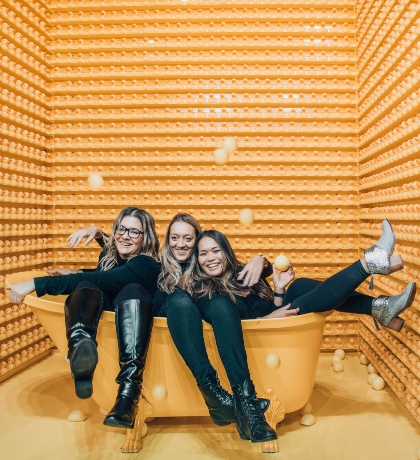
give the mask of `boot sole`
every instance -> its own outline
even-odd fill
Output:
[[[77,396],[81,399],[85,399],[90,398],[93,392],[92,381],[94,371],[98,362],[98,355],[96,345],[92,339],[87,338],[81,340],[76,346],[70,361],[70,366],[75,385],[75,391]]]
[[[119,420],[112,417],[106,417],[103,422],[104,425],[112,427],[121,428],[133,429],[134,427],[134,422],[131,424],[120,421]]]
[[[278,439],[277,435],[272,435],[260,440],[251,440],[251,443],[260,443],[269,441],[276,440]],[[245,435],[241,434],[239,434],[240,438],[243,440],[250,440],[250,438]]]
[[[400,332],[405,322],[405,320],[398,316],[398,315],[391,319],[391,320],[387,327],[388,328],[397,332]],[[415,296],[417,287],[415,283],[414,282],[410,289],[404,308],[398,313],[401,313],[413,303]]]

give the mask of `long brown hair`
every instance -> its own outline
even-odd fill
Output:
[[[118,253],[115,242],[115,231],[120,225],[124,217],[129,216],[136,217],[140,222],[143,228],[144,233],[143,238],[143,246],[139,255],[145,255],[153,258],[154,260],[159,261],[159,240],[156,233],[154,220],[150,213],[136,207],[125,207],[119,214],[113,224],[112,229],[112,233],[110,237],[105,237],[105,242],[104,249],[106,250],[106,254],[101,261],[100,266],[102,271],[110,270],[112,268],[117,264],[117,255]]]
[[[232,300],[236,302],[234,295],[246,296],[251,293],[255,293],[268,302],[272,302],[273,298],[272,291],[265,281],[261,280],[251,288],[245,287],[237,280],[238,268],[243,267],[243,265],[237,258],[226,236],[217,230],[208,230],[202,232],[197,238],[191,261],[191,272],[185,274],[185,280],[182,287],[189,292],[192,296],[199,297],[207,296],[211,298],[213,294],[227,294]],[[205,273],[198,262],[198,248],[199,242],[205,237],[210,237],[216,242],[226,257],[226,270],[221,276],[217,277],[210,276]]]
[[[170,222],[167,229],[161,255],[161,271],[158,280],[158,288],[169,294],[173,292],[180,282],[182,275],[182,269],[179,263],[173,254],[169,242],[172,225],[177,222],[183,222],[189,224],[195,229],[196,237],[201,233],[201,228],[197,220],[189,214],[183,213],[174,216]]]

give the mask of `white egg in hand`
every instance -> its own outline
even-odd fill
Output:
[[[280,255],[276,257],[274,261],[274,264],[277,270],[281,272],[285,271],[289,268],[290,264],[290,263],[289,259],[285,256],[284,255]]]

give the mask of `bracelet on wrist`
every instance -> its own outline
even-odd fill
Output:
[[[286,289],[284,292],[285,293],[276,293],[274,290],[273,293],[274,297],[280,298],[284,298],[286,293]]]

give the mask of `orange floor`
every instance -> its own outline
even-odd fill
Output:
[[[420,458],[420,429],[407,414],[390,390],[374,391],[367,383],[367,368],[359,364],[357,356],[345,358],[345,372],[336,375],[331,369],[329,356],[321,356],[313,395],[311,401],[317,421],[313,427],[300,426],[298,414],[289,414],[278,429],[280,452],[276,454],[261,454],[258,445],[240,440],[233,426],[219,427],[212,424],[210,418],[158,419],[149,424],[143,450],[137,454],[121,454],[118,449],[124,438],[123,430],[109,428],[102,425],[103,416],[99,413],[97,404],[90,400],[78,400],[73,393],[72,381],[62,355],[57,352],[0,385],[0,458],[13,458],[17,460],[92,460],[144,458],[156,460],[197,459],[203,460],[210,459],[238,460],[271,458],[289,460],[416,460]],[[82,409],[88,416],[87,421],[76,423],[67,422],[66,418],[70,410]]]

